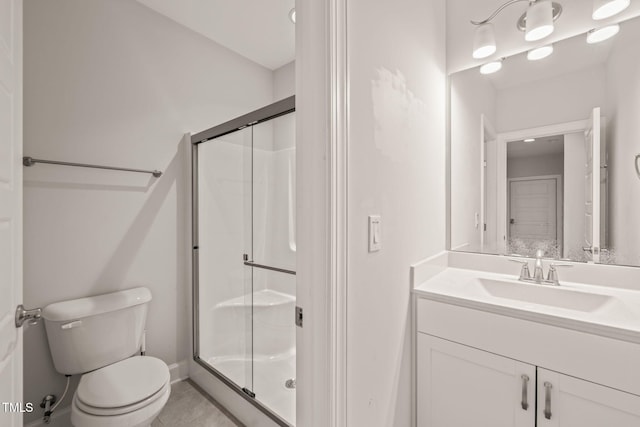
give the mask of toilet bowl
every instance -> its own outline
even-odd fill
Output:
[[[165,362],[157,358],[137,355],[143,350],[143,339],[148,305],[151,300],[151,292],[146,288],[140,287],[107,294],[50,304],[42,310],[49,344],[56,371],[65,375],[82,375],[72,401],[71,422],[74,427],[148,427],[158,415],[168,400],[171,390],[169,369]]]
[[[74,427],[144,427],[149,426],[163,408],[171,392],[169,370],[164,362],[156,358],[144,356],[135,356],[83,375],[73,399],[71,417],[71,421]]]

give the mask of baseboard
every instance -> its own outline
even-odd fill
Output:
[[[189,378],[189,369],[188,360],[186,359],[179,362],[169,365],[171,384],[184,380]]]
[[[42,418],[35,420],[30,423],[25,425],[25,427],[67,427],[71,426],[70,416],[71,410],[71,406],[66,406],[55,411],[51,417],[49,424],[45,424]]]

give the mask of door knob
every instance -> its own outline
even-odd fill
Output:
[[[38,308],[30,310],[26,310],[22,304],[17,306],[15,316],[15,322],[16,328],[22,327],[25,321],[29,321],[29,324],[33,325],[37,324],[41,317],[42,309]]]

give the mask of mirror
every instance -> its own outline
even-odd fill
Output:
[[[543,248],[546,257],[576,261],[640,266],[640,156],[640,57],[637,46],[640,41],[640,18],[628,15],[639,15],[637,8],[618,20],[620,32],[612,38],[594,45],[586,42],[587,31],[553,42],[553,53],[544,59],[533,61],[527,59],[527,50],[550,42],[524,45],[520,52],[504,58],[501,71],[488,75],[480,74],[478,65],[450,74],[450,250],[529,256]],[[563,16],[556,23],[558,29],[569,16]],[[584,8],[591,10],[592,2],[580,2]],[[485,2],[497,7],[503,2]],[[523,37],[514,29],[513,37]],[[467,49],[470,57],[472,38]],[[487,15],[494,9],[487,7]]]

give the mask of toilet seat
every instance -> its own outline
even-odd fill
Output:
[[[71,424],[75,427],[149,427],[159,414],[165,405],[169,397],[171,390],[169,385],[164,393],[159,393],[157,398],[152,402],[134,411],[118,415],[106,416],[95,415],[85,412],[77,406],[78,400],[74,396],[71,413]]]
[[[80,410],[90,415],[101,416],[113,416],[126,414],[148,406],[152,404],[157,400],[165,395],[170,387],[169,382],[165,386],[148,398],[136,403],[132,405],[110,408],[101,408],[88,405],[82,402],[76,394],[74,401],[75,406]]]
[[[167,365],[159,359],[146,356],[134,356],[97,370],[82,376],[74,400],[77,408],[88,414],[102,416],[114,416],[129,413],[149,405],[165,394],[170,385],[170,375]]]

